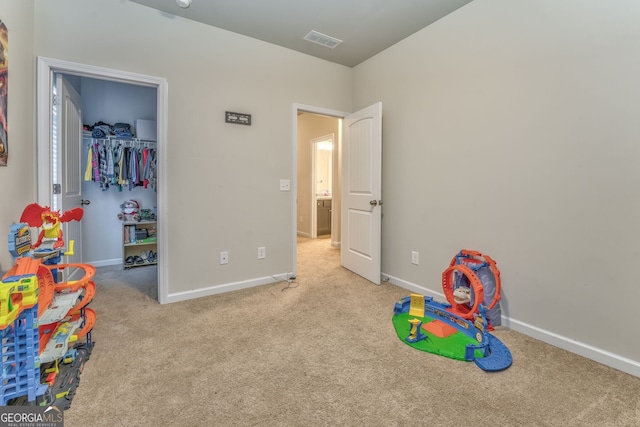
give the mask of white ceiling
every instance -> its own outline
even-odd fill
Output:
[[[178,7],[175,0],[129,0],[165,13],[179,16],[278,45],[350,67],[357,65],[403,39],[472,1],[468,0],[323,0],[319,1],[301,0],[194,0],[188,9]],[[331,49],[312,43],[302,38],[312,30],[343,40],[341,44]]]

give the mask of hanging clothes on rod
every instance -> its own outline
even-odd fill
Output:
[[[123,146],[116,144],[112,149],[113,165],[114,163],[113,175],[111,179],[111,184],[115,184],[117,185],[120,183],[122,170],[120,165],[122,160]]]
[[[120,192],[124,186],[131,190],[136,187],[150,188],[157,192],[156,182],[157,148],[156,142],[131,139],[106,138],[102,139],[84,137],[88,147],[87,163],[84,177],[85,181],[93,181],[99,183],[101,190],[106,191],[111,187],[117,187]]]

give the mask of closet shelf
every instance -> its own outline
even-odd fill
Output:
[[[151,239],[146,239],[138,240],[135,242],[129,243],[125,243],[124,246],[133,246],[152,245],[157,245],[157,240],[158,239],[155,238]]]

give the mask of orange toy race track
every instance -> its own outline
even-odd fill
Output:
[[[53,324],[40,326],[39,340],[40,352],[44,351],[49,341],[57,330],[58,326],[65,322],[63,321]],[[75,331],[74,335],[78,338],[84,337],[94,326],[97,318],[95,311],[89,308],[85,308],[85,315],[84,324],[80,330]],[[68,318],[64,321],[75,322],[81,317],[80,311],[71,313],[71,318]]]
[[[65,290],[70,290],[68,291],[74,292],[78,290],[82,287],[95,276],[95,269],[92,265],[86,264],[56,264],[58,265],[45,266],[51,270],[55,270],[56,269],[61,270],[67,268],[77,268],[82,269],[85,273],[83,277],[78,280],[59,283],[55,284],[55,291],[58,292]]]

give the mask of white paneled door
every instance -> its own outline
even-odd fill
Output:
[[[58,208],[62,214],[71,209],[80,207],[82,198],[81,185],[82,120],[81,111],[81,97],[64,76],[58,74],[55,81],[57,94],[55,98],[56,109],[55,126],[53,134],[54,140],[54,151],[52,158],[54,174],[52,182],[60,184],[58,196],[54,194],[53,198],[59,197],[60,204]],[[62,224],[63,237],[66,247],[69,248],[70,242],[74,241],[74,255],[67,257],[65,263],[82,263],[82,232],[81,221],[70,221]],[[68,279],[75,275],[75,271],[68,271]]]
[[[378,103],[345,117],[344,123],[342,159],[343,169],[342,179],[343,191],[341,262],[344,267],[376,284],[380,284],[381,256],[381,207],[382,203],[381,190],[382,124],[382,103]]]

